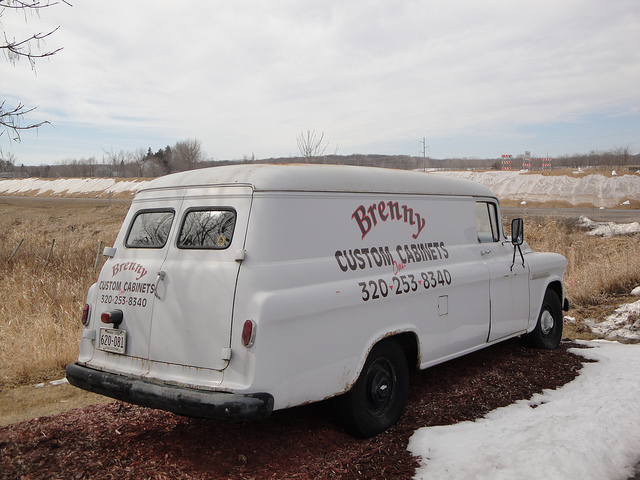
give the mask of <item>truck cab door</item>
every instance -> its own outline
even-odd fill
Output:
[[[480,257],[489,269],[490,279],[490,311],[491,323],[488,341],[496,340],[526,330],[529,318],[529,269],[525,262],[518,257],[513,263],[513,245],[503,237],[500,226],[497,204],[490,201],[476,201],[476,224],[478,235],[478,246]]]

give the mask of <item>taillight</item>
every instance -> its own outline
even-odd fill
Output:
[[[101,321],[106,324],[113,324],[117,327],[121,323],[123,319],[123,312],[120,310],[115,310],[113,311],[109,311],[101,313]]]
[[[241,342],[242,341],[243,346],[248,348],[253,346],[255,340],[256,330],[256,323],[252,320],[246,320],[243,326]]]
[[[85,304],[82,309],[82,316],[81,318],[82,324],[86,326],[89,323],[90,306],[89,304]]]

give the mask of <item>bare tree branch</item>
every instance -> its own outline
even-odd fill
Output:
[[[15,0],[0,0],[0,5],[2,8],[6,8],[18,10],[30,9],[37,10],[48,7],[57,5],[60,2],[56,1],[45,1],[35,0],[31,1]],[[62,0],[62,2],[72,7],[72,4],[66,0]]]
[[[324,140],[324,132],[320,135],[319,139],[316,135],[315,130],[312,132],[307,130],[306,134],[303,132],[296,138],[300,154],[304,158],[307,163],[312,163],[317,158],[323,156],[328,144],[322,145]]]
[[[22,104],[20,103],[16,106],[5,109],[5,101],[0,102],[0,128],[1,126],[0,135],[1,137],[6,131],[10,141],[20,142],[20,133],[25,130],[36,129],[45,124],[50,124],[50,121],[42,121],[34,124],[22,125],[21,124],[22,117],[34,111],[37,107],[27,108]]]
[[[14,38],[10,40],[0,21],[0,28],[4,41],[0,43],[0,47],[7,61],[14,65],[22,58],[28,59],[31,69],[35,70],[36,60],[53,56],[63,48],[36,53],[50,36],[54,34],[60,27],[45,33],[36,33],[27,38],[18,40]],[[10,141],[21,142],[21,132],[26,130],[37,129],[43,125],[50,124],[49,120],[35,123],[23,124],[23,119],[30,113],[34,111],[36,107],[28,108],[20,102],[15,106],[6,106],[6,101],[2,100],[0,104],[0,137],[6,132]],[[61,2],[51,0],[0,0],[0,20],[6,10],[24,13],[26,22],[29,11],[38,15],[41,9],[56,5]],[[66,4],[72,6],[67,0],[60,0]]]
[[[36,54],[32,52],[32,42],[35,42],[39,48],[39,43],[57,31],[60,27],[57,28],[47,33],[37,33],[26,39],[19,41],[9,41],[5,32],[4,35],[4,43],[0,45],[0,50],[3,50],[8,61],[14,65],[21,58],[25,58],[29,61],[31,68],[35,70],[35,64],[37,59],[46,58],[58,53],[63,48],[61,47],[54,50]]]

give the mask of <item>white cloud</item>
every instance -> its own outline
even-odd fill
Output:
[[[579,120],[586,115],[609,113],[637,115],[640,104],[640,57],[636,49],[640,41],[640,5],[634,0],[619,1],[517,2],[502,0],[474,3],[457,0],[449,2],[333,1],[209,2],[121,1],[74,3],[73,8],[61,4],[42,12],[40,19],[29,19],[28,26],[61,27],[50,43],[65,48],[49,62],[39,62],[37,77],[26,66],[5,67],[9,87],[2,92],[36,106],[57,125],[59,142],[69,142],[69,150],[77,139],[65,133],[65,126],[75,124],[140,133],[140,148],[156,138],[167,138],[166,144],[181,138],[198,137],[209,155],[218,158],[237,158],[254,150],[261,157],[296,153],[295,137],[302,129],[324,130],[331,141],[340,144],[341,153],[366,152],[367,146],[387,142],[415,141],[415,151],[394,153],[417,154],[417,141],[425,134],[432,138],[463,135],[483,137],[498,142],[514,136],[525,138],[519,126]],[[1,19],[7,31],[17,24],[6,15]],[[114,148],[135,148],[123,143]]]

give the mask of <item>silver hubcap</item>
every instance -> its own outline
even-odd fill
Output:
[[[540,321],[541,331],[542,335],[546,335],[553,329],[554,323],[554,319],[552,314],[547,309],[542,314]]]

